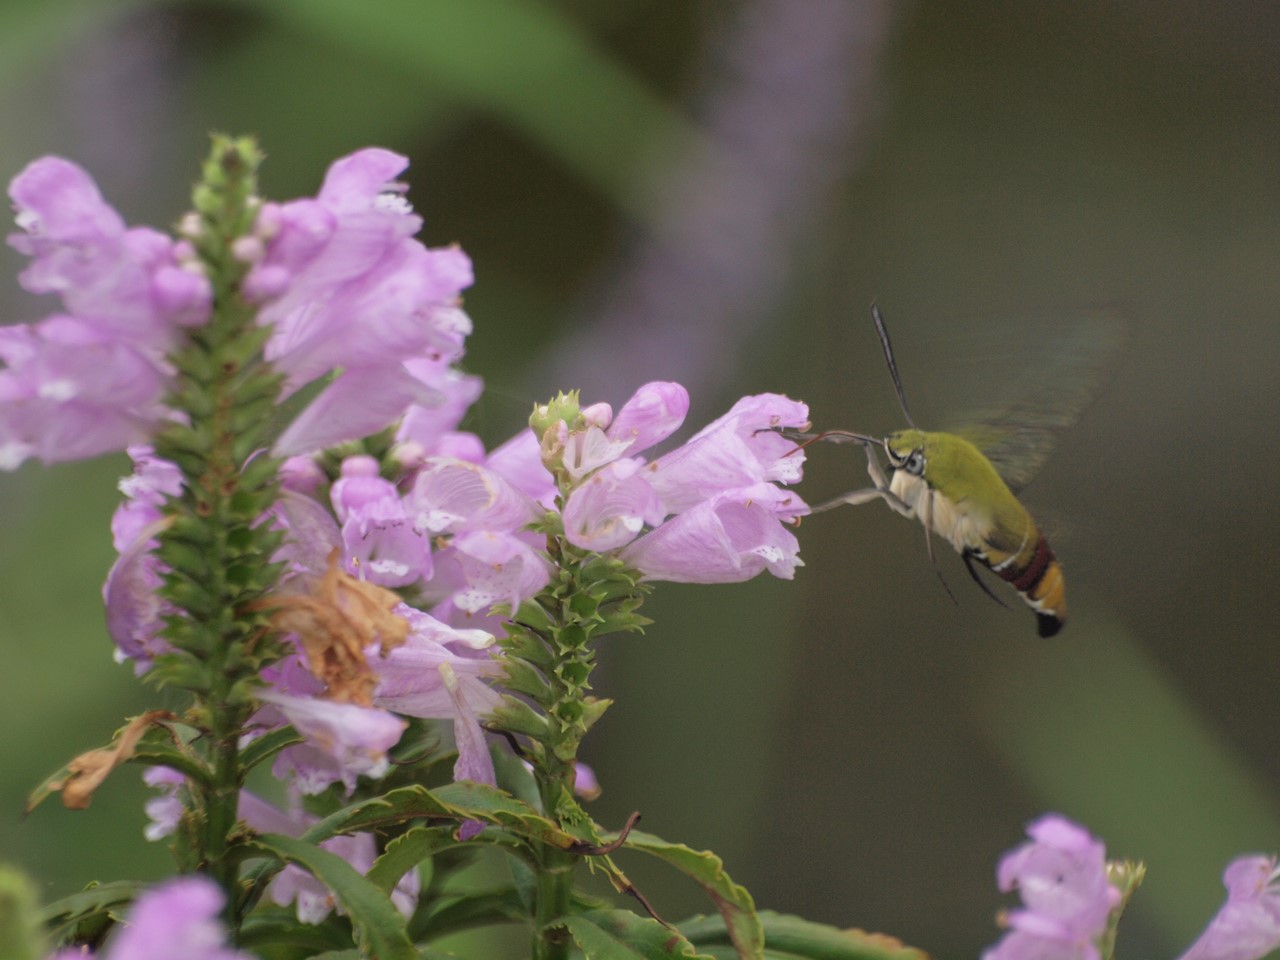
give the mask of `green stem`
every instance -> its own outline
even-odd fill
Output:
[[[181,859],[184,867],[202,869],[226,891],[225,918],[235,935],[239,869],[233,851],[239,796],[244,779],[238,744],[254,708],[251,685],[260,668],[278,657],[278,640],[267,635],[262,616],[248,611],[273,588],[279,570],[270,562],[281,537],[260,519],[277,497],[276,461],[267,453],[261,411],[278,397],[280,378],[257,359],[267,333],[256,325],[253,309],[238,293],[245,266],[231,254],[234,241],[252,229],[254,177],[259,155],[251,141],[217,139],[194,199],[203,226],[196,245],[215,294],[210,318],[172,358],[177,374],[169,403],[187,416],[170,424],[155,440],[157,455],[178,465],[183,475],[183,491],[166,504],[172,522],[160,536],[159,556],[165,567],[163,597],[182,614],[168,618],[165,636],[174,651],[159,658],[148,676],[156,683],[185,689],[194,696],[190,722],[204,733],[201,743],[210,778],[194,799],[192,846]]]

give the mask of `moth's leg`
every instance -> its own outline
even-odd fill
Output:
[[[810,508],[810,514],[823,512],[845,504],[858,505],[877,499],[884,499],[893,506],[889,499],[898,500],[896,496],[887,490],[871,488],[854,491],[842,495]]]
[[[920,518],[924,527],[927,553],[931,564],[939,581],[954,604],[958,606],[958,600],[945,580],[939,566],[933,549],[932,532],[932,520],[934,491],[930,488],[921,499]]]
[[[881,499],[896,512],[909,517],[913,515],[912,508],[891,491],[889,482],[878,459],[875,455],[871,443],[860,440],[854,440],[862,446],[867,458],[867,471],[874,485],[874,488],[852,491],[811,508],[811,513],[822,512],[844,504],[859,505],[877,499]],[[846,436],[838,439],[850,442]]]
[[[983,590],[990,598],[1006,609],[1010,609],[1006,603],[990,589],[989,585],[979,576],[974,565],[974,560],[978,558],[969,549],[961,552],[965,565],[973,579]]]

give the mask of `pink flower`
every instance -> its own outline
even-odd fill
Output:
[[[32,455],[48,462],[87,458],[144,440],[166,415],[162,400],[172,375],[164,356],[179,343],[183,328],[205,322],[211,305],[211,286],[195,266],[180,262],[186,247],[149,228],[126,228],[120,216],[103,200],[91,178],[81,168],[59,157],[46,157],[31,163],[9,186],[22,232],[9,237],[10,245],[33,259],[19,280],[32,293],[58,295],[64,310],[37,324],[9,326],[0,332],[0,469],[12,469]]]
[[[349,564],[353,562],[370,582],[389,588],[408,585],[431,573],[431,555],[428,540],[414,529],[405,506],[394,484],[378,475],[378,463],[372,457],[358,456],[344,459],[341,478],[333,484],[330,496],[342,527],[345,558]]]
[[[1104,845],[1077,824],[1053,813],[1034,821],[1027,830],[1030,840],[1002,857],[996,874],[1001,891],[1019,890],[1024,908],[1010,913],[1007,921],[1012,931],[982,956],[986,960],[1099,960],[1098,941],[1106,930],[1109,914],[1119,903],[1120,893],[1108,883]]]
[[[37,325],[17,325],[0,328],[0,403],[0,469],[13,469],[32,456],[49,463],[89,458],[144,441],[164,417],[162,401],[170,373],[161,358],[78,318],[56,315]]]
[[[648,464],[632,455],[669,436],[682,421],[688,405],[687,393],[677,384],[656,382],[642,387],[614,418],[605,406],[584,409],[585,425],[570,432],[562,422],[541,446],[559,456],[573,482],[563,509],[565,537],[577,547],[602,552],[613,551],[648,578],[697,582],[732,582],[748,579],[766,570],[779,577],[790,578],[799,564],[797,539],[781,525],[809,512],[800,497],[782,492],[775,484],[799,481],[804,458],[790,456],[796,448],[771,428],[804,426],[808,408],[781,395],[765,394],[743,398],[725,415],[703,429],[688,442]]]
[[[646,524],[651,527],[661,524],[666,514],[646,472],[638,459],[625,458],[611,462],[584,479],[569,497],[563,512],[565,538],[575,546],[599,552],[607,552],[624,546],[636,538]]]
[[[374,699],[379,706],[408,716],[452,721],[459,756],[454,771],[455,780],[470,780],[492,784],[497,781],[479,717],[494,710],[501,702],[500,695],[488,686],[487,680],[503,676],[502,662],[485,653],[494,641],[492,634],[476,629],[456,629],[424,613],[402,605],[397,611],[409,621],[411,630],[407,641],[375,664],[380,680]]]
[[[265,354],[286,376],[286,395],[336,369],[342,371],[280,437],[275,450],[285,456],[372,434],[400,418],[412,406],[463,408],[478,394],[478,380],[459,375],[450,366],[460,358],[471,323],[459,307],[460,293],[474,281],[469,259],[456,247],[429,249],[412,238],[422,224],[402,196],[404,187],[393,179],[407,167],[407,158],[373,147],[356,152],[333,163],[316,198],[263,206],[257,225],[263,250],[245,280],[246,293],[263,303],[258,322],[275,324]]]
[[[230,949],[226,943],[226,934],[218,918],[225,897],[215,883],[202,876],[186,876],[173,879],[144,893],[135,901],[120,929],[102,956],[104,960],[172,960],[178,956],[186,960],[254,960],[251,955]],[[85,953],[74,949],[58,952],[51,960],[68,960],[87,957]]]
[[[1227,900],[1202,934],[1178,960],[1258,960],[1280,947],[1280,870],[1275,857],[1250,855],[1237,858],[1224,870],[1223,881],[1228,893]]]
[[[808,510],[797,496],[766,482],[743,488],[736,488],[716,494],[674,517],[619,551],[619,557],[643,573],[646,579],[699,583],[724,583],[746,581],[766,571],[782,579],[793,579],[796,567],[803,565],[798,555],[799,545],[794,535],[781,524]]]
[[[340,780],[351,793],[360,774],[375,779],[383,777],[388,769],[387,751],[397,743],[406,726],[405,721],[381,709],[325,700],[317,696],[299,695],[272,690],[258,692],[258,699],[277,710],[308,742],[304,745],[287,748],[279,754],[272,771],[281,778],[291,775],[300,792],[311,794],[319,792]],[[259,711],[259,720],[268,720],[269,716]]]

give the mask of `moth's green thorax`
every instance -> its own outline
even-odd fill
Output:
[[[972,442],[957,434],[908,429],[892,433],[884,442],[893,459],[908,459],[913,451],[919,451],[924,460],[922,477],[931,488],[947,500],[957,514],[966,514],[987,530],[985,535],[997,546],[1007,550],[1020,542],[1028,528],[1029,516],[990,461]]]

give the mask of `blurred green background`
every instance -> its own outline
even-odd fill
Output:
[[[585,750],[606,788],[594,811],[608,825],[640,809],[647,830],[717,852],[762,906],[894,934],[939,956],[972,956],[996,938],[994,862],[1040,811],[1056,810],[1085,822],[1117,855],[1146,859],[1150,875],[1122,930],[1121,956],[1176,956],[1221,901],[1220,870],[1235,853],[1280,848],[1277,660],[1280,385],[1280,7],[1262,0],[1216,5],[1180,0],[861,2],[857,0],[611,0],[300,0],[146,3],[0,2],[0,175],[7,179],[38,154],[57,151],[85,165],[130,222],[172,223],[181,213],[210,129],[258,134],[268,154],[263,193],[281,199],[312,192],[333,157],[373,142],[410,154],[410,194],[431,244],[459,241],[477,262],[467,365],[489,384],[468,425],[495,444],[517,429],[532,402],[571,386],[617,404],[645,379],[681,379],[692,391],[691,426],[707,422],[741,394],[774,389],[809,401],[816,425],[882,433],[902,425],[866,311],[872,298],[884,306],[917,421],[944,427],[964,408],[998,400],[1052,359],[1054,343],[1092,306],[1119,306],[1131,334],[1108,383],[1023,497],[1051,530],[1070,583],[1072,623],[1057,639],[1038,641],[1026,610],[1004,611],[980,594],[949,550],[939,558],[959,606],[935,582],[916,526],[875,504],[814,517],[799,530],[806,564],[795,580],[712,588],[661,585],[647,609],[655,625],[606,649],[596,691],[618,701]],[[123,457],[0,476],[0,857],[28,868],[52,898],[96,878],[160,876],[168,854],[141,838],[143,792],[133,771],[117,774],[83,814],[48,805],[21,821],[25,792],[72,755],[95,744],[157,697],[111,660],[97,593],[113,555],[107,526]],[[857,450],[813,449],[802,494],[814,503],[865,481]],[[710,909],[695,891],[634,856],[621,863],[664,917]],[[33,320],[54,309],[17,289],[18,256],[3,252],[0,304],[6,322]]]

